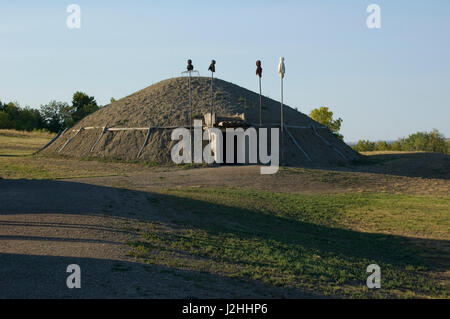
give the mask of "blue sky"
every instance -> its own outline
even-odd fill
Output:
[[[216,76],[257,92],[258,84],[255,74],[255,61],[261,58],[263,65],[263,94],[279,100],[279,79],[276,72],[279,56],[286,58],[285,103],[307,114],[315,107],[328,106],[339,117],[344,119],[342,131],[346,141],[387,139],[392,140],[417,131],[426,131],[436,128],[450,138],[450,0],[378,1],[345,0],[297,1],[94,1],[47,1],[0,1],[0,101],[16,100],[23,106],[37,107],[52,100],[69,101],[77,89],[95,96],[99,104],[107,104],[111,97],[120,98],[166,78],[177,76],[184,70],[186,58],[191,58],[196,68],[205,76],[212,57],[218,62]],[[66,7],[72,3],[79,4],[82,11],[81,30],[71,30],[66,27]],[[372,3],[381,5],[382,29],[368,29],[366,7]]]

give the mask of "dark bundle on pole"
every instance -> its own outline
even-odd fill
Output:
[[[192,60],[190,59],[186,62],[188,63],[187,67],[187,71],[193,71],[194,67],[192,63]]]
[[[262,76],[262,72],[263,70],[261,66],[261,61],[259,60],[257,60],[256,63],[257,68],[256,73],[256,75],[258,75],[260,79]]]
[[[210,125],[212,128],[213,124],[213,108],[214,103],[213,84],[213,80],[215,69],[216,60],[212,60],[208,70],[211,71],[211,101],[210,120]]]
[[[216,61],[214,60],[212,60],[210,65],[208,69],[210,71],[213,73],[215,72],[215,67]]]
[[[256,73],[257,76],[258,74],[259,81],[260,99],[260,127],[262,127],[262,97],[261,84],[262,72],[263,70],[261,66],[261,61],[259,60],[257,60],[256,63],[257,68]]]

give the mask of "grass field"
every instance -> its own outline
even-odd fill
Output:
[[[448,282],[439,282],[449,267],[447,256],[450,225],[448,215],[450,200],[446,198],[355,194],[343,195],[296,195],[226,189],[187,189],[166,191],[172,197],[162,199],[165,203],[172,201],[171,206],[185,207],[189,214],[173,214],[170,226],[149,223],[142,231],[142,239],[129,244],[132,248],[130,254],[147,262],[172,267],[218,273],[229,276],[245,277],[283,287],[305,289],[322,294],[352,297],[445,297],[449,289]],[[383,270],[383,289],[371,293],[363,284],[366,277],[365,267],[373,263],[379,264]]]
[[[277,176],[265,177],[258,176],[251,182],[244,176],[207,178],[202,176],[203,169],[180,170],[175,168],[148,167],[137,163],[114,163],[91,160],[82,161],[62,158],[45,158],[31,154],[50,139],[52,135],[35,133],[29,134],[0,131],[0,177],[4,179],[56,180],[60,179],[117,188],[127,192],[127,205],[132,205],[137,212],[141,198],[157,210],[157,214],[150,219],[128,216],[128,226],[138,235],[127,243],[127,257],[138,263],[161,266],[174,271],[182,270],[259,283],[288,290],[296,290],[319,296],[362,298],[448,298],[450,287],[450,183],[447,178],[415,176],[416,170],[410,174],[394,175],[370,172],[369,168],[380,169],[398,166],[398,160],[405,164],[405,158],[378,161],[364,166],[365,172],[356,167],[343,171],[285,168]],[[370,290],[366,287],[367,266],[374,263],[380,265],[382,273],[382,289]],[[419,167],[430,164],[433,170],[446,170],[449,158],[444,158],[442,163],[420,163]],[[112,214],[126,203],[108,202],[106,213]],[[226,170],[245,172],[245,168],[231,167]],[[281,182],[289,183],[289,187],[279,188]],[[218,168],[211,172],[224,171]]]
[[[38,131],[34,132],[30,132],[9,130],[4,130],[0,129],[0,156],[4,157],[7,156],[24,156],[31,155],[38,149],[43,146],[51,140],[55,136],[52,134]]]

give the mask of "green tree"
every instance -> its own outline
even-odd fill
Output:
[[[25,130],[30,131],[34,129],[40,129],[44,127],[44,122],[40,113],[39,110],[33,109],[29,107],[27,107],[19,109],[19,113],[15,123],[15,129],[21,130]]]
[[[408,138],[402,140],[403,144],[402,148],[407,151],[416,151],[435,152],[446,153],[446,140],[444,136],[436,129],[432,130],[434,131],[428,132],[419,132],[409,135]]]
[[[402,145],[400,141],[401,140],[393,142],[388,146],[390,146],[390,150],[395,151],[401,151],[402,149]]]
[[[310,112],[310,117],[321,124],[327,126],[335,136],[343,140],[343,136],[339,133],[343,120],[339,118],[335,120],[333,118],[333,113],[334,112],[330,111],[328,107],[320,107],[319,109],[315,109]]]
[[[0,129],[6,129],[11,128],[11,124],[9,114],[2,110],[0,112]]]
[[[3,104],[0,100],[0,129],[5,129],[10,128],[11,124],[10,122],[10,118],[9,114],[5,111],[6,104]]]
[[[43,128],[44,123],[42,119],[41,115],[39,111],[28,107],[22,108],[20,106],[17,102],[11,102],[7,104],[0,103],[0,128],[22,130],[30,130]]]
[[[45,105],[41,105],[41,113],[47,129],[53,132],[57,132],[64,128],[71,126],[73,124],[72,115],[74,111],[73,107],[64,102],[51,101]]]
[[[88,96],[87,94],[77,91],[79,92],[74,93],[72,102],[72,106],[74,110],[74,113],[72,114],[72,118],[74,122],[78,122],[79,121],[86,116],[98,110],[99,108],[96,101],[94,97]]]
[[[380,151],[385,151],[390,149],[389,144],[385,141],[378,141],[375,146],[375,150]]]
[[[376,147],[376,143],[375,142],[371,142],[367,140],[361,140],[356,144],[357,145],[353,148],[359,152],[363,152],[374,151]]]
[[[384,141],[372,142],[364,140],[359,141],[353,148],[358,151],[362,152],[367,151],[383,151],[387,150],[398,151],[411,151],[436,152],[446,154],[450,154],[450,142],[435,128],[432,132],[418,132],[410,135],[406,138],[401,138],[396,141],[389,144]]]
[[[3,108],[4,112],[6,112],[9,116],[12,123],[15,123],[19,116],[20,112],[20,105],[16,102],[11,102],[9,103],[4,105]]]

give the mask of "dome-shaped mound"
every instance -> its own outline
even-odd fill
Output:
[[[45,154],[56,153],[74,157],[94,157],[123,160],[133,160],[138,159],[166,163],[171,162],[170,151],[175,142],[170,140],[171,128],[189,126],[190,113],[187,76],[162,81],[108,105],[88,116],[62,134],[41,153]],[[327,129],[307,116],[285,105],[284,112],[287,129],[285,135],[285,163],[293,165],[315,164],[322,165],[340,164],[356,158],[358,154],[336,137]],[[192,118],[200,118],[212,111],[220,116],[233,116],[237,114],[244,114],[245,122],[256,127],[259,125],[259,94],[220,79],[214,79],[214,102],[211,108],[210,78],[194,76],[191,80]],[[264,96],[262,102],[262,107],[263,127],[280,126],[280,103]]]

